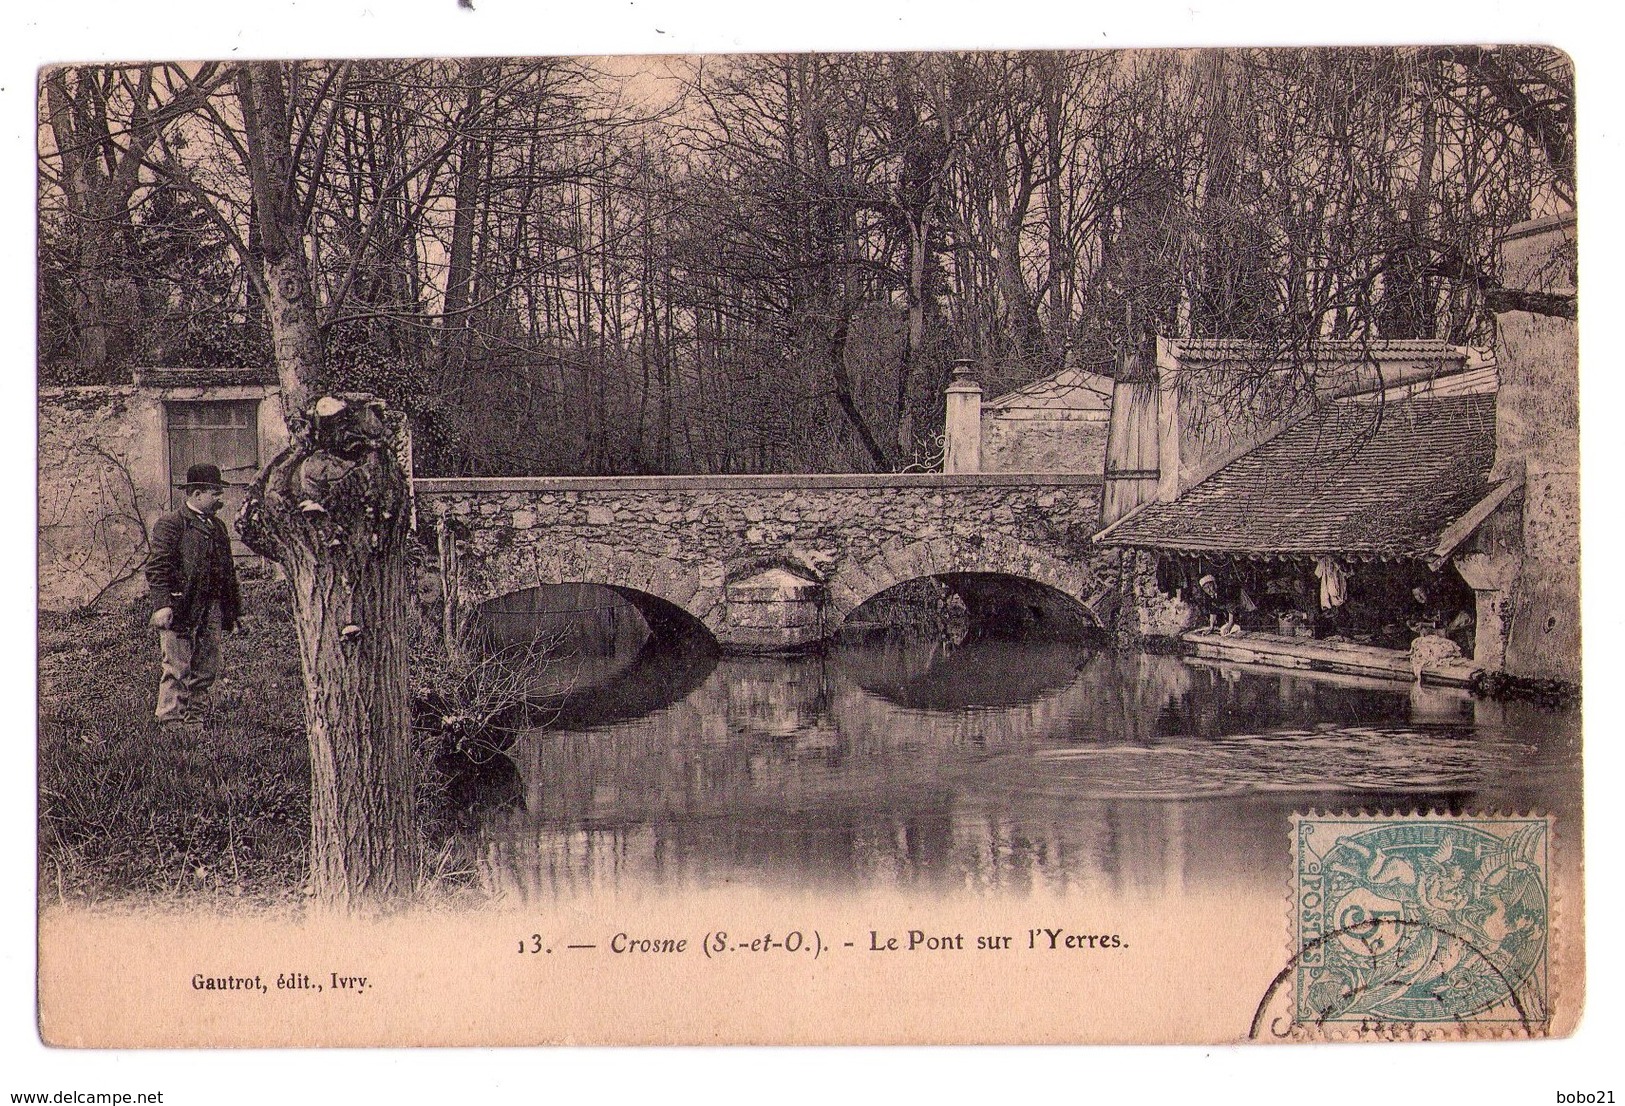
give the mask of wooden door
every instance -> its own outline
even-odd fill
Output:
[[[166,403],[169,471],[171,485],[183,481],[190,465],[201,463],[218,464],[225,480],[231,482],[219,515],[233,537],[234,552],[239,556],[252,555],[237,539],[234,525],[246,488],[260,468],[258,423],[259,399],[174,402]],[[171,506],[177,508],[184,500],[184,491],[172,487]]]

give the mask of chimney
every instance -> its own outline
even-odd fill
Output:
[[[969,377],[973,360],[961,357],[953,362],[952,381],[946,390],[945,447],[943,470],[944,474],[975,473],[980,472],[980,443],[982,387]]]

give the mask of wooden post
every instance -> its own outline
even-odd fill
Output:
[[[441,576],[443,604],[442,609],[442,622],[443,646],[448,657],[457,658],[461,643],[458,603],[460,588],[460,570],[456,536],[450,521],[444,514],[439,514],[436,521],[436,533]]]
[[[1159,478],[1159,393],[1154,354],[1142,344],[1120,348],[1107,439],[1101,521],[1105,526],[1117,521],[1142,504],[1157,497]]]

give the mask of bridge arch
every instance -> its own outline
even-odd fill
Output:
[[[828,582],[827,622],[831,631],[838,628],[853,610],[867,600],[899,584],[922,577],[968,574],[1007,576],[1032,580],[1071,598],[1097,627],[1109,625],[1109,614],[1105,609],[1112,589],[1083,564],[1070,562],[1019,540],[993,534],[957,541],[945,539],[895,540],[862,561],[841,566]]]
[[[715,639],[726,620],[726,607],[721,601],[721,567],[708,573],[672,559],[595,543],[559,543],[551,548],[539,543],[503,547],[483,554],[459,582],[459,603],[470,608],[527,588],[572,583],[601,585],[619,594],[639,610],[652,629],[677,622],[675,615],[685,616],[701,626]]]

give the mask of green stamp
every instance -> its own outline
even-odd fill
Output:
[[[1511,1023],[1530,1028],[1547,1020],[1550,825],[1548,818],[1421,815],[1388,818],[1299,815],[1294,817],[1295,902],[1292,1022],[1302,1025],[1366,1024]]]

